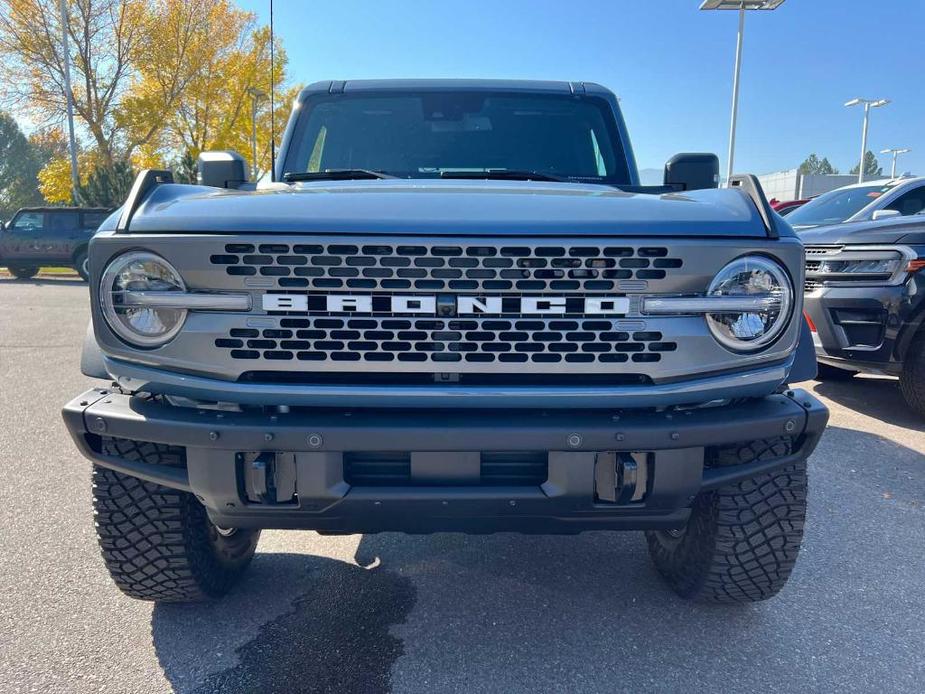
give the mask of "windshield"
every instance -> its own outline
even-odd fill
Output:
[[[892,187],[880,184],[853,188],[842,188],[823,194],[795,210],[787,216],[787,221],[793,226],[806,225],[821,225],[841,223],[854,215],[878,198],[889,191]]]
[[[602,99],[554,95],[460,92],[389,93],[383,94],[343,94],[310,99],[299,118],[283,167],[286,174],[362,169],[407,178],[430,178],[452,173],[473,173],[495,171],[536,172],[561,179],[613,183],[629,183],[629,173],[610,106]]]

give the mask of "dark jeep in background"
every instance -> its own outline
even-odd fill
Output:
[[[73,267],[84,280],[88,280],[88,245],[92,235],[112,211],[102,208],[54,207],[21,208],[0,230],[0,266],[5,266],[17,279],[27,279],[36,275],[42,266]]]
[[[271,184],[246,184],[246,166],[234,153],[209,153],[200,159],[201,186],[172,184],[169,171],[140,174],[124,207],[106,221],[90,245],[92,327],[83,352],[83,373],[112,381],[113,387],[91,389],[65,405],[64,418],[78,447],[93,463],[96,524],[104,559],[116,584],[131,597],[162,601],[197,600],[226,592],[251,560],[262,528],[305,528],[324,533],[644,530],[655,566],[680,596],[714,602],[750,602],[776,595],[790,575],[801,544],[807,500],[807,461],[825,427],[828,412],[814,397],[789,385],[815,376],[815,354],[803,316],[804,247],[784,220],[771,211],[754,177],[735,177],[729,190],[716,190],[718,163],[714,155],[678,155],[666,165],[664,187],[642,188],[617,98],[591,83],[413,80],[317,83],[302,90],[288,125]]]
[[[802,232],[801,237],[806,246],[805,310],[812,329],[819,365],[819,376],[824,379],[849,378],[859,372],[898,376],[904,398],[919,415],[925,417],[925,265],[925,213],[904,217],[894,217],[877,221],[843,224]]]

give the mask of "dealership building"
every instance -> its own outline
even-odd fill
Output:
[[[798,168],[757,176],[768,200],[783,202],[810,198],[846,185],[857,183],[857,175],[800,174]]]

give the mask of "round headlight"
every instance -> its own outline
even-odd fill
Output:
[[[747,312],[709,313],[706,317],[709,328],[715,339],[726,348],[738,352],[759,350],[771,344],[785,328],[789,321],[793,302],[793,289],[787,273],[778,263],[762,256],[746,256],[729,263],[715,276],[708,290],[708,296],[714,297],[763,298],[771,299],[761,309]]]
[[[103,274],[100,287],[100,301],[106,321],[115,333],[125,341],[135,346],[150,348],[161,346],[170,340],[181,330],[188,310],[157,306],[151,295],[141,294],[149,292],[184,292],[186,287],[178,272],[166,261],[153,253],[145,252],[130,252],[118,257],[110,263]]]

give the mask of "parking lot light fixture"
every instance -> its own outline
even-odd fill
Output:
[[[704,0],[700,6],[700,10],[738,10],[739,18],[733,84],[733,90],[726,178],[727,185],[732,176],[734,168],[734,161],[741,63],[744,29],[745,11],[750,10],[775,10],[786,0]]]
[[[863,183],[864,179],[864,165],[867,148],[867,144],[870,109],[884,106],[892,102],[888,99],[874,99],[854,98],[844,103],[844,107],[852,107],[858,105],[864,105],[864,116],[862,130],[861,152],[860,159],[858,177],[858,183]]]
[[[251,100],[252,132],[251,138],[252,150],[252,177],[255,182],[258,176],[257,147],[256,122],[257,114],[257,105],[259,100],[266,98],[267,94],[263,91],[255,87],[251,86],[246,88],[246,93],[250,96]]]
[[[896,177],[898,155],[910,152],[911,150],[907,148],[889,148],[881,150],[881,154],[892,154],[891,175],[891,179],[895,179]]]

